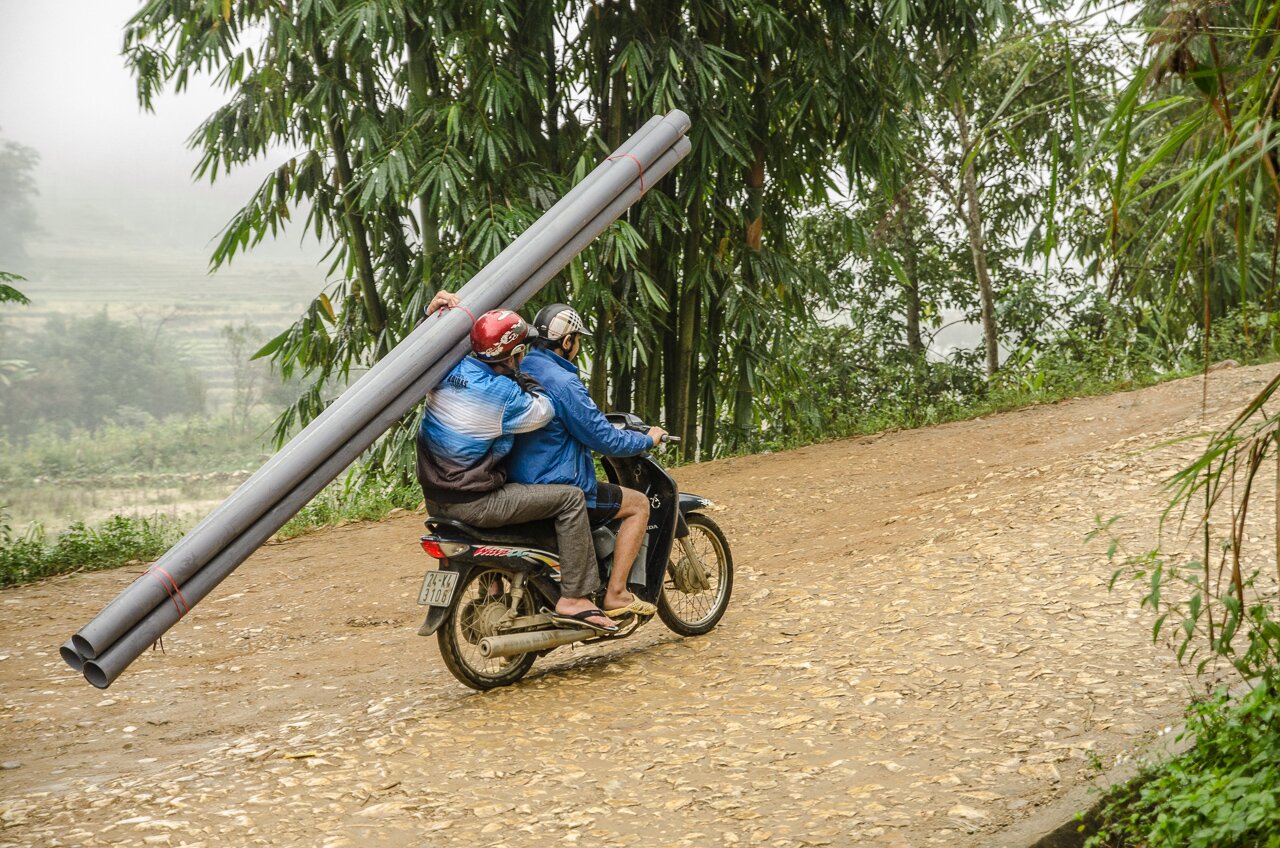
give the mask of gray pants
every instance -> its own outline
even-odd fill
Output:
[[[588,597],[600,587],[598,571],[583,490],[573,485],[539,485],[508,483],[501,488],[468,502],[444,504],[426,500],[429,515],[452,519],[481,528],[495,528],[515,523],[554,518],[561,569],[561,595],[572,598]]]

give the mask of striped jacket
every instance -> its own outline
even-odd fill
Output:
[[[427,499],[439,502],[454,502],[473,499],[501,487],[507,480],[506,469],[501,462],[511,449],[515,434],[536,430],[552,419],[554,410],[550,400],[541,394],[527,394],[510,378],[496,374],[490,366],[467,356],[426,397],[425,407],[417,437],[417,474]]]

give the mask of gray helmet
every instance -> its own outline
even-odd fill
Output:
[[[591,337],[591,333],[578,313],[568,305],[561,303],[553,303],[541,309],[534,318],[533,325],[540,339],[553,342],[573,333]]]

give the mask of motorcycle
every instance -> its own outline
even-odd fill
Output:
[[[631,614],[620,619],[618,632],[604,634],[585,628],[565,628],[552,622],[550,614],[559,598],[559,563],[552,520],[492,529],[478,529],[454,520],[431,517],[425,522],[429,533],[420,539],[422,550],[440,562],[437,569],[426,571],[417,602],[429,608],[419,636],[436,635],[445,666],[460,682],[479,691],[514,684],[529,671],[536,659],[561,646],[578,643],[593,644],[630,637],[652,617]],[[609,482],[643,492],[651,502],[648,530],[634,564],[613,563],[617,521],[592,529],[603,585],[613,567],[629,567],[628,588],[637,596],[656,605],[658,615],[668,628],[683,636],[703,635],[715,627],[726,611],[733,587],[733,564],[729,545],[720,527],[703,511],[714,505],[705,498],[678,491],[674,480],[648,451],[638,456],[600,459]],[[613,426],[647,433],[649,426],[632,414],[609,414]]]

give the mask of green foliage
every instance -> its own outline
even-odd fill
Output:
[[[48,539],[38,525],[21,536],[14,536],[5,511],[0,507],[0,587],[16,585],[59,574],[113,568],[133,561],[155,559],[176,541],[179,535],[178,528],[162,516],[147,518],[114,516],[95,528],[78,521],[54,539]]]
[[[0,303],[16,303],[20,305],[30,305],[30,299],[8,283],[21,282],[26,279],[18,275],[0,270]]]
[[[1280,138],[1274,131],[1274,64],[1280,56],[1280,42],[1273,37],[1277,8],[1266,0],[1220,4],[1148,4],[1139,10],[1133,23],[1149,31],[1148,49],[1136,73],[1116,99],[1114,109],[1091,149],[1082,151],[1112,183],[1115,209],[1101,262],[1109,267],[1109,293],[1168,312],[1174,332],[1191,326],[1207,332],[1214,320],[1252,301],[1274,302],[1277,282],[1275,212],[1280,196],[1276,167]]]
[[[287,539],[327,526],[354,521],[375,521],[384,518],[394,510],[414,510],[422,505],[422,492],[416,483],[397,482],[385,483],[371,481],[357,482],[357,478],[351,477],[328,487],[305,507],[278,532],[278,537]]]
[[[1087,848],[1246,848],[1277,848],[1280,844],[1280,701],[1274,669],[1235,705],[1221,689],[1211,699],[1191,706],[1187,715],[1187,733],[1195,738],[1195,746],[1186,754],[1147,770],[1133,781],[1112,792],[1102,812],[1102,826],[1086,843]]]
[[[51,317],[42,332],[13,342],[14,353],[24,359],[30,372],[24,379],[0,387],[0,431],[15,439],[40,431],[70,432],[78,428],[96,430],[109,422],[140,423],[167,416],[192,414],[203,411],[205,387],[193,368],[184,360],[180,347],[158,328],[116,321],[102,313],[81,318]]]
[[[721,413],[732,410],[730,441],[744,439],[754,424],[756,368],[790,332],[779,316],[807,318],[824,280],[796,256],[796,219],[825,201],[833,184],[885,179],[903,163],[903,129],[924,97],[922,66],[963,65],[982,37],[1005,18],[1005,2],[900,3],[864,6],[699,0],[662,4],[586,4],[570,0],[539,0],[525,4],[365,2],[188,4],[146,0],[126,29],[125,52],[147,108],[168,84],[182,90],[192,73],[215,73],[229,99],[194,134],[202,175],[212,180],[277,148],[298,151],[269,175],[227,226],[212,258],[215,267],[286,228],[305,208],[303,227],[331,250],[333,283],[290,328],[262,347],[286,376],[305,375],[308,387],[279,420],[281,434],[323,409],[326,389],[380,357],[413,327],[433,292],[467,280],[633,129],[654,113],[681,107],[693,116],[692,155],[577,260],[545,297],[568,299],[597,327],[592,391],[598,402],[666,422],[695,454],[700,436],[711,454]],[[390,468],[406,453],[403,427],[368,459],[372,468]]]

